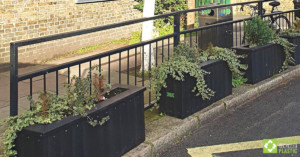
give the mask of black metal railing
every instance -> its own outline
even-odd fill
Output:
[[[78,76],[81,77],[83,73],[83,65],[88,63],[88,69],[90,72],[93,63],[99,64],[100,69],[107,69],[106,79],[108,83],[130,84],[138,86],[146,86],[145,82],[150,80],[150,74],[146,76],[145,70],[151,70],[151,66],[147,69],[145,69],[144,62],[144,50],[147,45],[149,45],[149,63],[151,63],[151,48],[153,48],[155,61],[154,66],[156,66],[168,59],[173,52],[174,47],[178,45],[182,40],[181,36],[184,35],[184,41],[192,46],[201,43],[197,37],[209,29],[231,24],[233,25],[234,46],[238,46],[242,44],[243,32],[243,21],[253,19],[251,18],[242,19],[219,23],[187,30],[180,30],[180,16],[192,12],[197,12],[205,10],[250,4],[258,4],[261,9],[264,2],[269,2],[270,0],[264,1],[256,1],[232,4],[212,6],[202,7],[194,9],[175,12],[144,18],[113,24],[87,29],[71,32],[49,36],[22,41],[14,42],[10,44],[10,115],[13,116],[18,114],[18,83],[22,81],[29,80],[29,95],[33,96],[34,78],[38,77],[42,77],[43,83],[43,90],[46,91],[48,86],[49,81],[55,81],[55,93],[60,95],[59,88],[59,71],[65,69],[67,74],[67,83],[70,83],[70,77],[71,69],[78,66]],[[58,65],[31,73],[20,75],[18,73],[18,48],[24,46],[62,39],[110,29],[138,23],[150,20],[154,20],[169,17],[174,17],[174,33],[147,41],[112,50],[76,60]],[[145,109],[151,107],[154,101],[150,97],[154,94],[148,89],[148,99],[145,103]],[[289,16],[289,19],[294,19],[294,12],[297,10],[291,10],[285,12],[271,14],[273,15],[285,14]],[[54,73],[56,79],[52,80],[46,78],[50,73]],[[113,74],[114,70],[118,72],[118,76]],[[264,15],[264,18],[271,16],[269,13],[268,15]],[[127,75],[124,79],[122,74]],[[139,72],[137,69],[141,67]],[[133,75],[129,73],[133,71]],[[137,77],[139,73],[141,76]],[[127,71],[122,73],[123,70]],[[132,82],[132,77],[134,78]]]

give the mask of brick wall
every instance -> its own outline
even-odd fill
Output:
[[[291,10],[294,8],[294,5],[292,0],[280,0],[278,1],[282,4],[281,5],[277,7],[280,11],[284,11]],[[240,11],[240,7],[242,6],[234,6],[233,9],[234,14],[237,15],[249,15],[249,11],[246,6],[244,9],[246,11],[242,12]],[[267,11],[267,13],[270,13],[272,7],[268,4],[271,2],[267,2],[263,3],[263,9],[264,7]],[[231,0],[231,3],[237,3],[246,2],[250,0]],[[250,5],[258,5],[254,3],[252,4]]]
[[[9,62],[9,43],[13,41],[17,41],[34,38],[66,32],[72,31],[125,21],[141,17],[143,15],[138,11],[134,9],[133,10],[134,0],[121,0],[92,3],[80,4],[75,4],[75,0],[0,0],[0,64],[2,63]],[[59,40],[19,48],[19,61],[22,62],[33,63],[43,59],[50,58],[55,55],[65,52],[73,51],[79,48],[107,41],[130,36],[132,32],[142,29],[140,24],[136,24],[116,29],[110,29],[105,31]]]

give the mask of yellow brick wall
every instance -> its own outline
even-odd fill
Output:
[[[75,4],[75,0],[0,0],[0,63],[9,62],[9,43],[11,42],[40,37],[88,28],[139,18],[143,15],[133,8],[134,0],[123,0],[99,2],[95,3]],[[134,31],[140,30],[140,24],[134,26],[132,25],[116,29],[112,29],[105,31],[55,41],[23,47],[19,48],[19,58],[21,62],[33,62],[38,60],[45,59],[57,54],[73,50],[93,44],[128,36]]]

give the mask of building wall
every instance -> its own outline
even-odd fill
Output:
[[[76,4],[74,0],[0,0],[0,64],[2,63],[9,62],[9,42],[18,41],[62,33],[72,31],[99,26],[125,21],[138,18],[142,16],[141,13],[133,8],[134,0],[120,0],[92,3],[80,4]],[[19,61],[22,62],[34,63],[44,59],[50,58],[58,54],[75,50],[79,48],[107,41],[130,36],[133,31],[141,30],[141,24],[137,24],[115,29],[110,29],[105,31],[59,40],[19,48]]]

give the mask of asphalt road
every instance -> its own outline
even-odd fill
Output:
[[[203,148],[207,146],[211,146],[229,144],[240,142],[254,141],[266,139],[270,139],[295,136],[300,136],[300,74],[292,79],[277,86],[255,99],[249,101],[237,108],[231,110],[226,113],[221,115],[210,122],[203,125],[186,137],[180,142],[158,156],[163,157],[190,157],[186,148]],[[247,150],[234,151],[230,151],[212,154],[213,157],[243,157],[278,156],[282,157],[295,156],[300,157],[300,146],[298,142],[298,154],[263,154],[263,149],[259,148]]]

